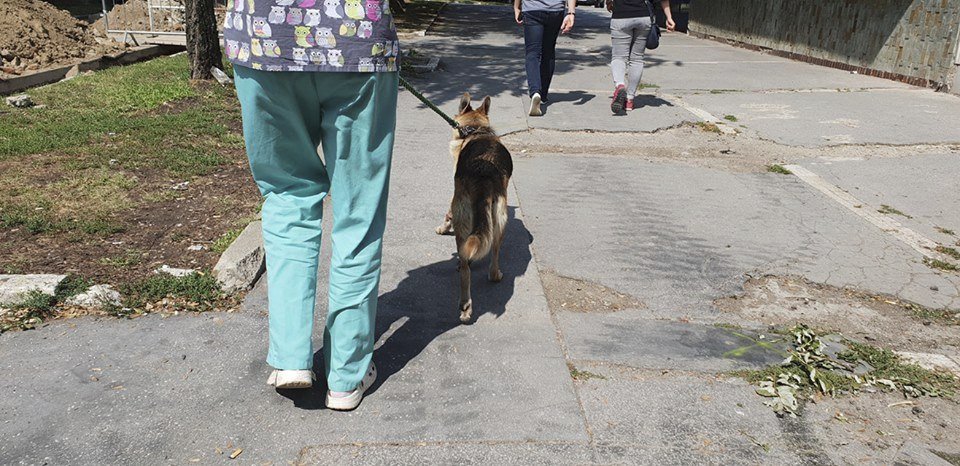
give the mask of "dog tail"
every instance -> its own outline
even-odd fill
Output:
[[[473,207],[473,228],[470,234],[464,242],[459,253],[461,258],[469,262],[480,259],[487,255],[490,249],[493,235],[493,224],[494,220],[492,216],[494,205],[493,199],[487,198],[482,198],[475,201]]]

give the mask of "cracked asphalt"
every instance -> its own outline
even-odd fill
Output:
[[[891,305],[875,308],[873,295],[912,302],[935,309],[960,310],[960,274],[931,268],[897,232],[879,228],[851,210],[893,206],[911,217],[891,217],[901,227],[947,247],[960,240],[943,230],[960,231],[960,126],[944,124],[960,117],[959,98],[670,33],[648,58],[641,108],[622,118],[609,115],[610,82],[605,12],[582,9],[574,33],[559,40],[554,102],[541,118],[526,117],[521,36],[507,7],[447,5],[428,34],[405,45],[441,59],[445,68],[412,81],[445,110],[453,110],[462,91],[493,96],[493,121],[515,158],[509,225],[502,258],[504,282],[492,285],[474,273],[475,324],[459,325],[453,240],[432,234],[452,195],[449,128],[407,92],[402,92],[375,352],[381,378],[358,410],[347,414],[322,410],[323,386],[300,393],[279,393],[266,386],[266,286],[258,282],[240,312],[114,320],[85,318],[59,321],[36,331],[0,335],[0,464],[218,464],[239,447],[241,464],[757,464],[945,464],[932,451],[960,454],[960,407],[952,400],[922,398],[904,406],[900,397],[879,393],[809,403],[800,418],[778,418],[746,382],[727,373],[778,363],[783,355],[751,342],[773,326],[808,320],[898,350],[941,354],[960,362],[960,329],[919,320]],[[799,177],[766,171],[771,163],[803,167],[856,199],[860,207],[843,205]],[[705,132],[694,124],[715,121],[735,134]],[[322,329],[326,300],[319,300],[317,329]]]

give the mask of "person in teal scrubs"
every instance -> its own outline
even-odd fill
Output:
[[[234,66],[237,93],[241,104],[245,142],[253,177],[264,199],[262,214],[269,303],[269,346],[267,361],[274,369],[267,381],[278,388],[305,388],[313,385],[313,329],[323,200],[331,194],[333,218],[328,310],[323,348],[328,408],[340,410],[354,409],[377,376],[372,359],[382,248],[396,117],[399,59],[399,44],[387,0],[356,2],[291,2],[283,0],[247,0],[229,3],[224,35],[226,54]]]

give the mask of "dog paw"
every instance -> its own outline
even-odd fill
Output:
[[[490,282],[498,283],[503,279],[503,275],[501,271],[497,270],[496,271],[492,270],[491,270],[488,276]]]
[[[472,300],[468,301],[460,305],[460,319],[461,323],[467,324],[471,322],[472,316]]]
[[[443,235],[447,234],[450,230],[446,225],[443,225],[436,227],[435,231],[437,235]]]

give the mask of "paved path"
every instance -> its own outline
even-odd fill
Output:
[[[877,79],[785,60],[674,34],[665,36],[661,49],[649,56],[643,108],[625,117],[610,117],[605,15],[582,10],[575,33],[560,40],[554,103],[543,118],[526,118],[520,34],[503,7],[449,5],[428,35],[407,45],[442,59],[447,70],[419,78],[414,83],[450,111],[463,91],[494,96],[493,118],[514,148],[516,167],[501,284],[493,285],[474,273],[475,325],[458,323],[453,239],[432,234],[452,195],[449,128],[407,93],[403,92],[378,320],[380,381],[358,411],[346,414],[322,410],[322,387],[302,393],[277,393],[265,385],[266,282],[258,283],[239,313],[140,318],[132,321],[77,319],[0,337],[0,464],[99,464],[215,463],[239,447],[241,464],[448,463],[518,464],[589,463],[694,464],[889,462],[926,453],[928,447],[960,452],[955,423],[920,431],[947,433],[939,444],[872,438],[872,434],[836,433],[831,402],[815,405],[799,420],[777,418],[745,382],[722,373],[776,363],[782,355],[755,344],[766,321],[723,313],[714,300],[742,292],[746,277],[772,274],[896,295],[931,306],[960,308],[960,277],[928,268],[917,250],[795,176],[689,162],[682,158],[668,160],[586,131],[633,131],[637,140],[671,135],[664,130],[699,121],[716,121],[740,135],[706,135],[687,127],[690,151],[703,144],[741,144],[737,159],[765,156],[752,151],[795,151],[804,146],[815,156],[789,160],[857,198],[868,209],[890,204],[913,216],[896,219],[904,227],[939,242],[955,241],[936,227],[960,230],[957,155],[950,146],[905,148],[919,155],[890,157],[820,157],[817,148],[857,154],[861,147],[831,148],[837,144],[890,144],[960,142],[960,126],[943,124],[960,114],[958,98]],[[957,358],[958,342],[947,338],[936,351]],[[928,412],[957,413],[951,404],[924,404]],[[317,328],[322,328],[326,301],[320,299]],[[715,325],[718,321],[741,325],[738,331]]]

